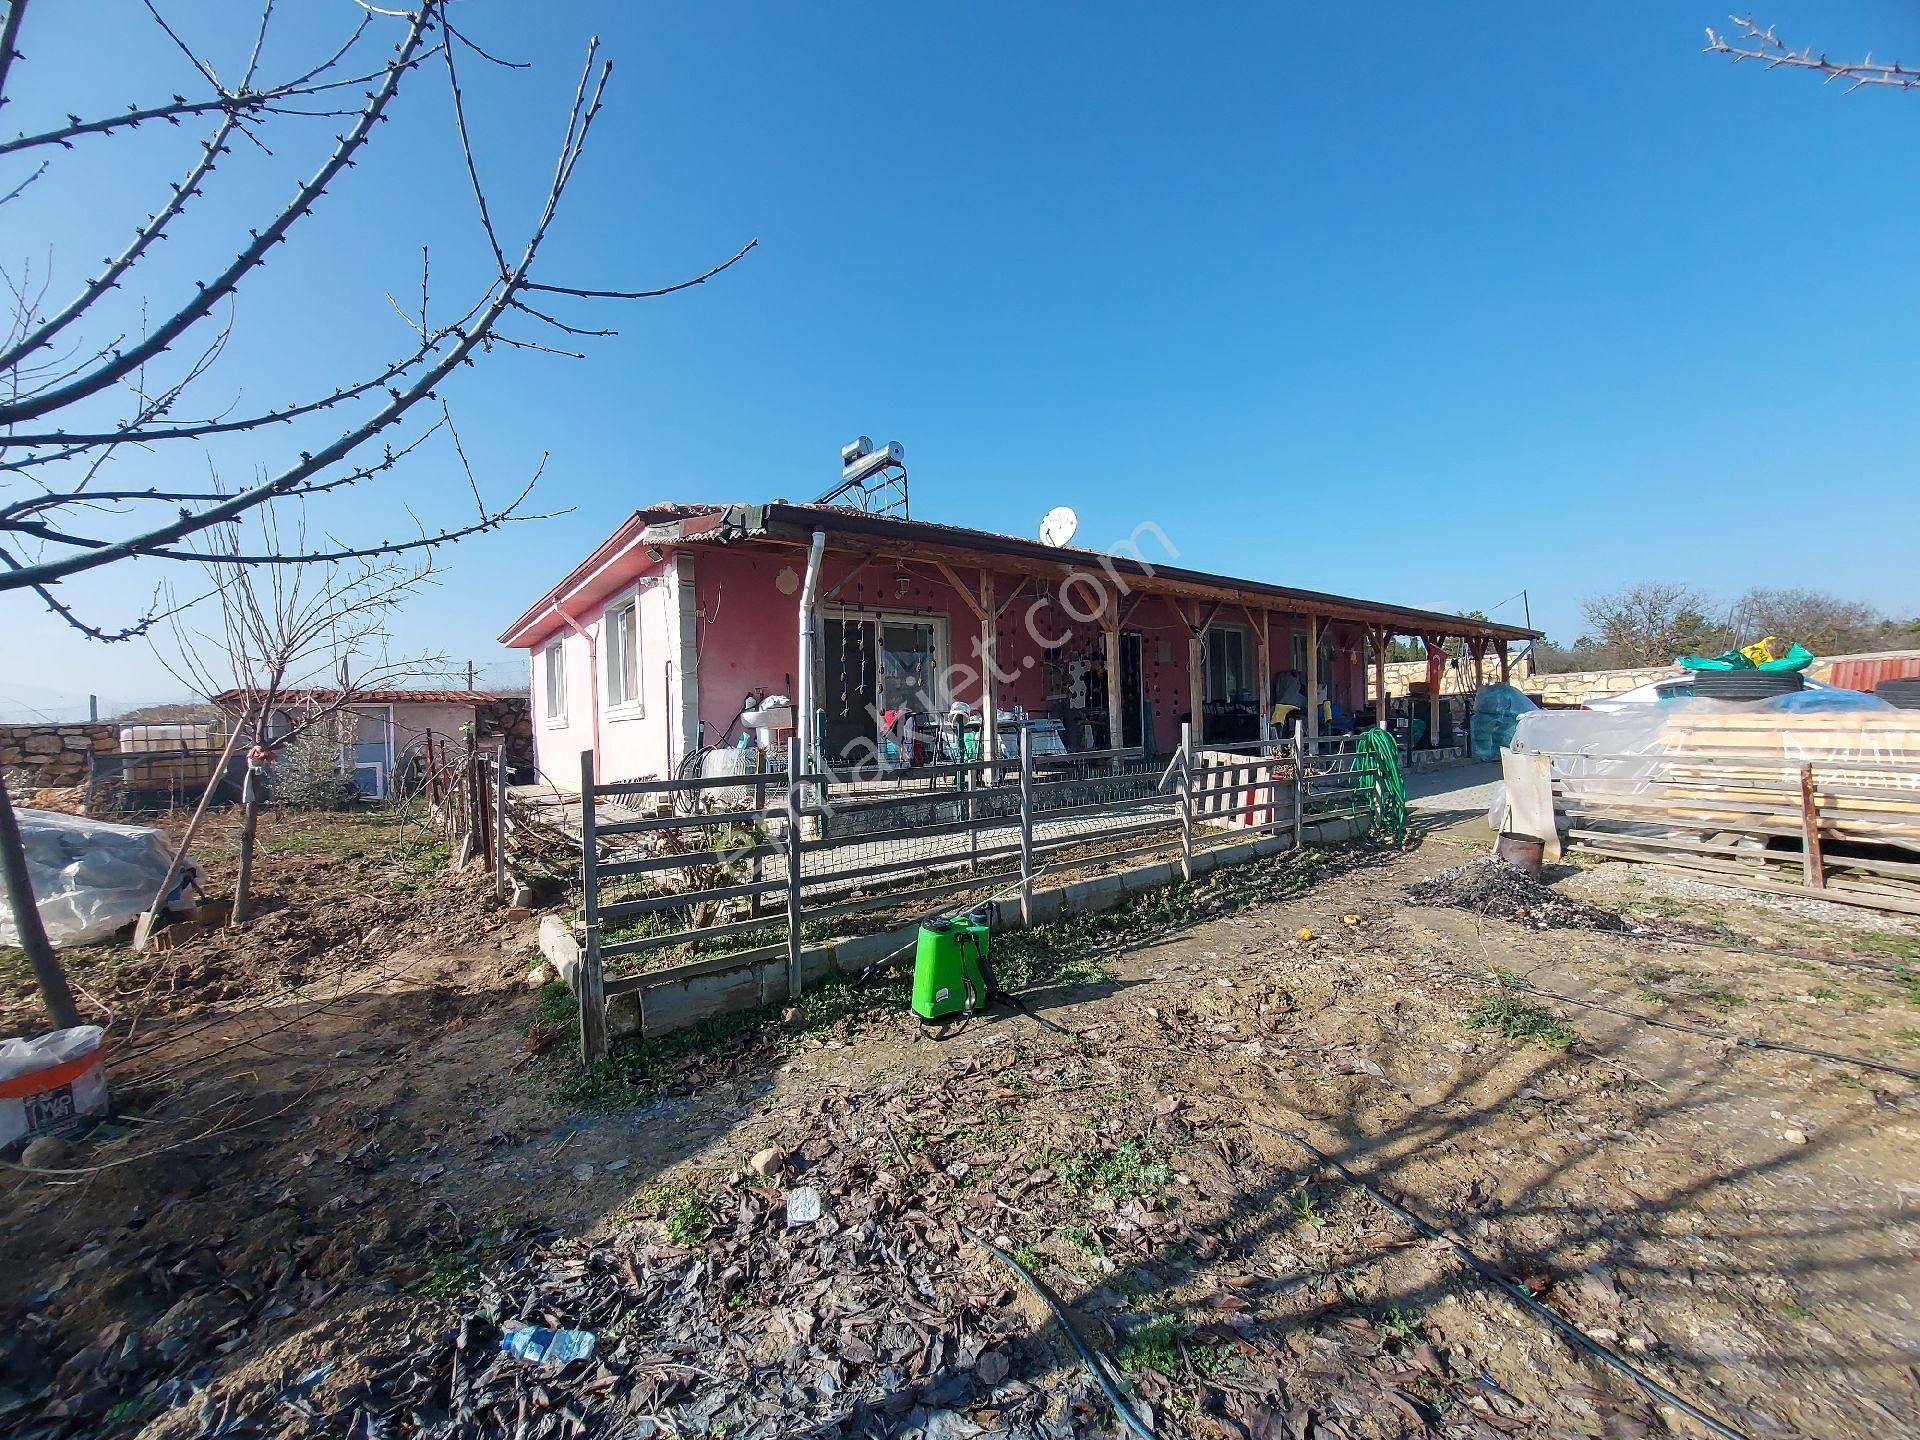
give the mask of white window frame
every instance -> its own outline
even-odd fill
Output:
[[[608,604],[603,614],[601,645],[602,673],[601,682],[607,705],[607,714],[612,718],[643,718],[645,713],[642,689],[642,669],[643,651],[639,610],[640,591],[637,587]],[[617,656],[617,617],[628,612],[632,614],[631,650],[625,657]],[[614,687],[616,658],[630,659],[631,691],[616,698]]]
[[[568,722],[568,694],[565,637],[559,636],[549,641],[541,650],[543,677],[544,724],[551,727],[564,727]]]

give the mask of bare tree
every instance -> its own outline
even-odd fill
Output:
[[[1823,75],[1828,82],[1843,80],[1848,92],[1867,86],[1920,89],[1920,69],[1874,60],[1871,53],[1859,60],[1834,60],[1823,52],[1816,55],[1810,47],[1795,50],[1779,38],[1773,25],[1762,28],[1751,14],[1729,18],[1738,31],[1729,38],[1708,26],[1706,52],[1728,55],[1735,64],[1753,60],[1769,69],[1781,68],[1811,71]]]
[[[1645,582],[1584,600],[1581,605],[1592,630],[1592,644],[1622,666],[1643,666],[1670,662],[1680,654],[1714,652],[1724,648],[1727,631],[1709,616],[1705,599],[1683,584]]]
[[[317,727],[337,728],[363,694],[411,677],[445,657],[391,658],[387,653],[387,626],[392,610],[432,578],[431,560],[365,559],[327,566],[257,566],[232,558],[246,543],[229,527],[208,537],[206,569],[214,596],[187,614],[218,614],[218,628],[197,627],[181,616],[185,607],[169,604],[173,642],[169,667],[251,739],[231,917],[234,924],[247,922],[253,911],[252,878],[265,775],[275,753]],[[264,548],[274,551],[303,549],[307,540],[302,526],[283,535],[273,506],[254,512]]]
[[[12,313],[0,320],[0,595],[32,596],[89,640],[118,641],[146,633],[168,610],[160,595],[140,615],[92,619],[73,584],[100,568],[131,562],[199,565],[206,558],[193,539],[275,500],[316,499],[352,489],[390,489],[397,469],[436,437],[453,441],[440,390],[460,369],[509,350],[579,357],[577,341],[616,333],[564,307],[653,298],[700,284],[738,261],[754,244],[694,278],[648,290],[597,288],[542,279],[536,266],[602,110],[612,67],[591,40],[560,129],[551,178],[514,237],[490,200],[468,131],[464,66],[524,69],[487,52],[452,23],[446,0],[359,7],[356,23],[337,47],[277,78],[264,73],[275,0],[265,0],[242,58],[219,66],[162,15],[158,0],[140,0],[155,27],[155,51],[178,62],[185,86],[116,112],[52,114],[0,144],[0,218],[53,166],[77,163],[144,128],[206,127],[182,177],[169,183],[156,174],[151,214],[62,302],[28,261],[0,275]],[[434,301],[424,250],[417,304],[387,297],[406,328],[392,355],[322,391],[256,409],[209,391],[234,328],[240,291],[352,170],[409,94],[432,77],[449,102],[453,140],[486,256],[484,279],[452,305]],[[149,263],[241,145],[282,156],[316,125],[332,139],[285,204],[233,224],[233,239],[194,258],[167,244],[171,263],[198,278],[179,286]],[[222,551],[225,566],[273,566],[386,558],[424,551],[525,518],[531,477],[490,501],[468,471],[470,510],[439,525],[417,521],[406,531],[286,550]],[[241,448],[251,483],[234,489],[155,479],[163,453],[215,444]],[[14,117],[11,81],[34,47],[29,0],[0,0],[0,117]],[[0,222],[0,231],[26,255],[53,253],[62,225],[37,238]],[[10,826],[0,820],[0,873],[25,868]],[[36,968],[58,968],[51,951],[27,940]],[[291,352],[307,338],[291,331],[277,338]],[[310,298],[305,315],[328,308]]]

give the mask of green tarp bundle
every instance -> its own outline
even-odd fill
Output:
[[[1707,671],[1757,670],[1771,672],[1795,672],[1805,670],[1815,658],[1812,653],[1796,642],[1780,657],[1756,665],[1749,656],[1739,650],[1729,650],[1713,657],[1679,656],[1676,661],[1682,668],[1692,671]]]

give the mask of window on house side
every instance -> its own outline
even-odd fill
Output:
[[[566,711],[566,681],[562,641],[556,639],[546,646],[543,653],[545,681],[546,716],[550,719],[564,718]]]
[[[1209,629],[1206,640],[1207,699],[1217,702],[1228,702],[1235,693],[1252,692],[1250,655],[1251,637],[1246,631],[1225,626]]]
[[[639,698],[638,673],[637,606],[633,600],[607,612],[606,674],[609,706],[636,704]]]

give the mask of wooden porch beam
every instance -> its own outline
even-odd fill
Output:
[[[876,552],[866,552],[860,556],[853,566],[832,585],[821,597],[822,601],[831,600],[837,596],[843,586],[876,558]]]
[[[987,611],[984,605],[960,579],[958,575],[942,560],[935,558],[931,562],[959,595],[977,619],[986,620]]]
[[[1010,606],[1014,604],[1017,599],[1021,598],[1028,576],[1022,575],[1017,578],[1012,593],[994,609],[994,616],[996,620],[1001,617]]]

